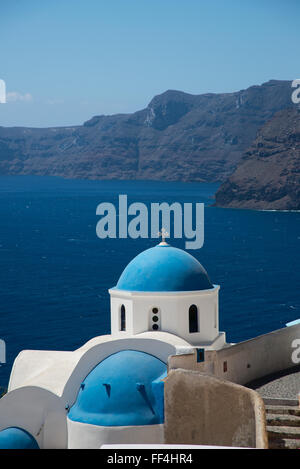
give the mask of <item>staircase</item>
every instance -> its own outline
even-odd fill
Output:
[[[281,403],[271,404],[265,403],[269,449],[300,449],[300,408],[297,404],[291,405],[291,403],[285,403],[282,401]]]

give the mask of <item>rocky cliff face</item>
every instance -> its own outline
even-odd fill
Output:
[[[260,127],[276,112],[290,105],[291,99],[291,81],[270,81],[260,86],[254,86],[236,93],[192,95],[176,91],[168,91],[154,98],[146,108],[133,114],[94,117],[82,126],[44,129],[0,127],[0,174],[28,174],[61,176],[71,178],[109,179],[144,179],[194,181],[223,181],[235,168],[245,150],[249,147]]]
[[[256,209],[300,210],[300,108],[295,106],[279,112],[264,125],[253,144],[246,153],[235,171],[221,186],[216,195],[216,205],[226,207]]]

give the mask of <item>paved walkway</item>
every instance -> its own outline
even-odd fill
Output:
[[[247,387],[254,389],[263,397],[276,398],[297,399],[300,392],[300,365],[291,369],[280,372],[254,381],[250,383],[248,383]]]

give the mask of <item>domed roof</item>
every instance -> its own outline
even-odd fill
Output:
[[[146,250],[141,253],[132,260],[123,271],[115,288],[121,290],[133,291],[162,292],[198,291],[214,288],[206,271],[197,259],[185,251],[171,246],[165,243],[162,243],[154,247]]]
[[[21,428],[17,427],[9,427],[0,431],[0,449],[40,449],[34,437],[25,430]]]
[[[123,350],[107,357],[94,368],[85,379],[82,384],[76,401],[70,410],[68,418],[74,421],[102,426],[123,426],[157,424],[164,423],[164,386],[163,379],[167,373],[167,365],[157,358],[144,352],[131,350]]]

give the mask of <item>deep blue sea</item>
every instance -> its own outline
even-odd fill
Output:
[[[116,284],[119,276],[129,261],[142,250],[157,244],[156,239],[112,239],[100,240],[96,235],[96,206],[103,201],[118,203],[118,194],[128,194],[128,202],[182,202],[205,202],[205,241],[202,249],[189,251],[205,266],[213,283],[220,284],[220,329],[226,331],[228,341],[233,342],[244,340],[284,326],[286,322],[300,318],[300,212],[272,212],[223,209],[211,207],[217,184],[173,183],[142,181],[92,181],[28,176],[6,177],[0,176],[0,319],[0,338],[5,340],[7,349],[7,364],[0,366],[0,385],[7,384],[13,360],[22,349],[74,350],[92,337],[110,332],[109,297],[107,290]],[[171,240],[172,245],[184,248],[184,240]]]

